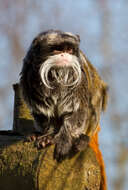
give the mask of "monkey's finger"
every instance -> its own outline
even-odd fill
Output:
[[[36,145],[38,149],[40,149],[45,148],[46,145],[44,141],[38,141],[37,139]]]
[[[27,136],[25,140],[25,142],[29,142],[36,141],[37,138],[36,135],[29,135],[31,136]]]

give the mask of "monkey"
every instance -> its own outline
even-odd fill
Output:
[[[107,102],[107,84],[102,80],[97,71],[80,49],[80,36],[71,33],[58,30],[48,30],[37,35],[32,42],[26,55],[23,61],[23,66],[20,75],[20,83],[23,97],[30,109],[35,121],[35,126],[41,134],[37,140],[37,145],[44,147],[51,143],[55,143],[54,158],[59,161],[69,155],[72,151],[77,152],[86,149],[91,137],[96,131],[100,118],[101,112],[105,110]]]

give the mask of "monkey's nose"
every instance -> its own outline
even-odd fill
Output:
[[[60,55],[60,59],[62,59],[64,61],[69,61],[69,55],[66,53],[61,53]]]
[[[65,52],[64,52],[59,55],[62,57],[68,57],[68,54]]]
[[[61,53],[61,57],[65,57],[64,53]]]

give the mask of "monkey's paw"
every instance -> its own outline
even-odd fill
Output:
[[[35,132],[31,134],[26,137],[25,141],[30,142],[34,141],[35,142],[40,135],[41,137],[41,133],[39,132]]]
[[[35,146],[39,149],[44,148],[49,145],[53,144],[53,140],[52,142],[53,136],[52,135],[48,135],[48,134],[43,135],[39,132],[32,134],[28,136],[26,140],[29,142],[35,141],[33,142],[35,142]]]
[[[82,134],[81,134],[79,138],[75,139],[73,145],[73,150],[76,152],[78,152],[86,149],[89,143],[90,139],[90,137],[86,135]]]
[[[53,144],[53,137],[50,135],[46,136],[42,135],[43,136],[39,136],[35,142],[35,146],[36,145],[38,149],[44,148],[52,144]]]
[[[55,144],[54,157],[54,159],[55,159],[59,162],[60,162],[68,156],[72,147],[72,143],[71,140],[65,137],[66,138],[62,138],[61,136],[54,139],[56,140],[54,140]]]

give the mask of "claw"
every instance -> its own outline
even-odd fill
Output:
[[[42,135],[44,136],[39,136],[36,141],[36,144],[37,148],[42,149],[40,148],[45,148],[45,147],[50,145],[53,144],[52,138],[54,137],[50,136],[46,136]]]

